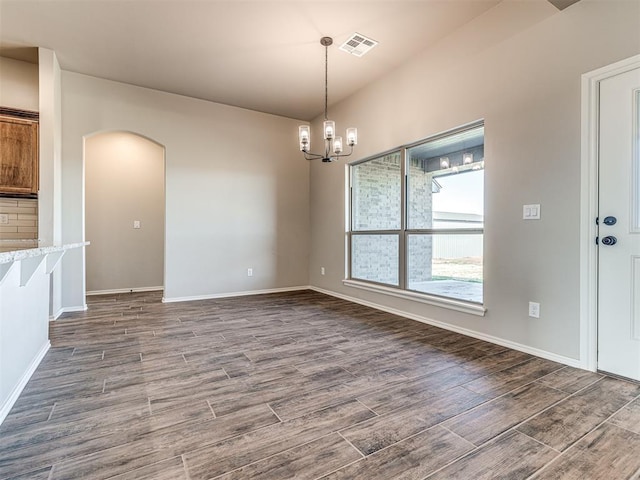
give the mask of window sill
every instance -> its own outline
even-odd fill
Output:
[[[344,285],[369,291],[393,296],[399,298],[415,301],[465,313],[484,317],[486,310],[483,305],[474,303],[440,297],[433,296],[426,294],[402,290],[355,280],[346,279],[342,281]]]

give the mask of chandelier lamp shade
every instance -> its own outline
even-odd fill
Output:
[[[346,142],[344,142],[342,137],[336,135],[336,131],[335,122],[328,119],[328,48],[333,42],[332,37],[322,37],[320,42],[325,48],[325,87],[324,120],[323,126],[324,136],[324,153],[311,153],[311,137],[309,125],[303,125],[299,126],[299,143],[300,151],[303,152],[305,159],[310,160],[320,159],[324,162],[332,162],[341,157],[345,157],[351,155],[353,151],[353,147],[357,144],[357,128],[347,128],[346,133]],[[349,153],[343,153],[345,144],[350,148]]]

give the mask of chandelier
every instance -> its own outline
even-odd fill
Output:
[[[299,139],[300,151],[303,152],[305,159],[309,160],[322,159],[323,162],[332,162],[341,157],[345,157],[351,155],[353,151],[353,147],[357,144],[357,128],[347,128],[346,133],[346,143],[350,148],[349,153],[343,153],[343,140],[341,136],[336,136],[335,122],[328,119],[327,111],[328,109],[328,48],[333,42],[332,37],[322,37],[320,42],[325,48],[325,91],[324,114],[324,122],[323,126],[325,145],[323,154],[315,153],[310,153],[310,129],[309,125],[303,125],[299,126]]]

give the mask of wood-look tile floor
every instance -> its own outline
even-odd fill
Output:
[[[89,297],[89,312],[68,315],[51,324],[51,348],[0,429],[0,479],[291,479],[539,479],[623,479],[640,477],[640,385],[587,372],[313,292],[290,293],[162,305],[159,293]]]

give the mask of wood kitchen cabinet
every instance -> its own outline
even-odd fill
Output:
[[[7,114],[8,109],[0,109],[0,193],[18,195],[36,195],[38,191],[38,124],[37,113],[16,111],[15,115]]]

